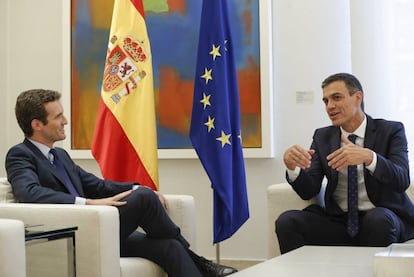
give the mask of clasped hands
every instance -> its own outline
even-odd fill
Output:
[[[369,149],[360,147],[352,143],[346,136],[342,135],[341,139],[344,145],[327,156],[326,158],[328,161],[328,165],[332,168],[339,171],[351,165],[356,165],[365,163],[367,165],[371,164],[373,157],[373,152]],[[312,149],[307,150],[298,145],[294,145],[286,150],[283,157],[285,165],[289,170],[293,170],[297,167],[304,169],[311,167],[311,159],[316,150]]]

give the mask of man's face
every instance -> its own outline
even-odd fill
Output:
[[[341,126],[349,132],[353,131],[358,127],[361,122],[361,116],[362,112],[361,108],[362,96],[362,92],[359,91],[354,93],[353,95],[350,95],[348,89],[343,81],[336,81],[324,87],[323,92],[323,101],[324,101],[327,113],[332,122],[333,126]]]
[[[63,114],[63,108],[60,101],[52,101],[54,102],[49,102],[45,104],[45,108],[48,114],[47,119],[47,124],[45,125],[39,121],[38,127],[36,130],[36,134],[37,138],[41,140],[44,144],[51,146],[57,141],[64,140],[66,137],[64,129],[64,125],[68,123],[66,118]]]

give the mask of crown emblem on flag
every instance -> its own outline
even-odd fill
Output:
[[[107,92],[112,92],[111,98],[116,105],[120,102],[122,97],[129,95],[132,91],[136,89],[138,82],[142,80],[147,74],[143,68],[142,70],[137,62],[145,62],[148,56],[146,54],[144,50],[143,43],[132,39],[130,36],[126,37],[122,40],[118,40],[118,37],[114,35],[111,37],[107,55],[103,81],[103,90]]]
[[[144,42],[136,41],[134,41],[131,37],[127,37],[124,39],[124,43],[123,47],[124,49],[131,58],[136,62],[144,62],[147,58],[147,56],[144,51],[144,47],[143,46]]]

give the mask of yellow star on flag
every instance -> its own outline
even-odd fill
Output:
[[[212,71],[212,69],[209,69],[209,71],[206,67],[205,69],[205,73],[200,77],[203,78],[204,78],[206,82],[207,85],[208,81],[213,79],[211,75]]]
[[[220,45],[216,47],[213,43],[211,52],[208,53],[211,54],[213,57],[213,59],[214,61],[217,56],[221,56],[220,51],[219,53]]]
[[[216,140],[221,141],[222,147],[223,149],[226,143],[227,144],[231,145],[230,141],[229,140],[229,139],[231,135],[231,134],[226,135],[223,130],[222,132],[221,130],[221,137],[216,138]]]
[[[208,121],[205,123],[203,124],[206,125],[208,128],[208,132],[212,131],[210,130],[213,129],[215,128],[214,124],[215,118],[210,118],[212,117],[208,116]]]
[[[203,93],[203,99],[199,101],[204,105],[204,110],[205,110],[207,105],[209,106],[211,105],[210,100],[211,94],[209,95],[205,95],[207,94]]]

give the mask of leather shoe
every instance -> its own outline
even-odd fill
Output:
[[[195,264],[198,268],[204,277],[218,277],[227,276],[236,272],[237,272],[237,269],[227,266],[218,264],[206,259],[203,257],[199,256],[194,253],[191,253],[192,258]]]

